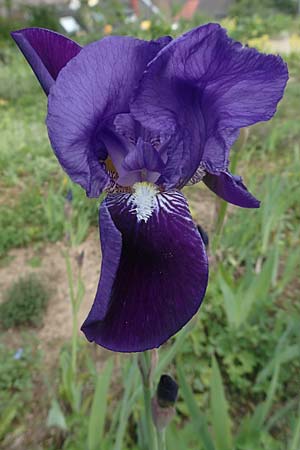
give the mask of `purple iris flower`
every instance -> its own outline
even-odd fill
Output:
[[[47,30],[34,28],[14,32],[12,36],[30,64],[48,97],[47,127],[51,143],[60,164],[73,181],[81,185],[89,197],[97,197],[103,192],[108,193],[100,208],[100,230],[102,254],[101,276],[93,306],[82,328],[87,338],[111,350],[124,352],[141,351],[159,346],[188,322],[199,308],[205,293],[208,279],[208,264],[204,243],[192,219],[187,202],[180,190],[185,185],[202,181],[221,198],[235,205],[248,208],[259,208],[259,201],[248,192],[240,177],[233,176],[228,170],[230,148],[238,136],[240,128],[271,119],[282,96],[288,77],[287,67],[279,56],[266,55],[232,40],[218,24],[208,24],[192,30],[178,38],[163,37],[154,41],[145,41],[129,37],[107,37],[82,48],[67,38]]]

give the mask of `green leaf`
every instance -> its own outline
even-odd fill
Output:
[[[51,407],[48,414],[47,422],[47,426],[50,427],[56,427],[62,430],[67,430],[67,426],[64,414],[63,413],[57,400],[53,399],[51,403]]]
[[[0,440],[3,438],[8,431],[10,426],[14,419],[17,415],[18,411],[18,407],[13,403],[1,412],[0,431]]]
[[[291,280],[299,270],[300,261],[300,257],[298,252],[291,252],[287,257],[287,258],[284,265],[283,272],[280,277],[280,279],[277,283],[276,290],[277,288],[277,295],[280,295]]]
[[[264,428],[268,432],[279,422],[294,410],[298,402],[298,398],[294,398],[290,400],[289,400],[286,404],[282,406],[268,419],[267,423]]]
[[[171,423],[166,429],[166,439],[167,449],[174,450],[181,450],[189,448],[187,446],[189,442],[189,438],[193,437],[192,431],[194,430],[186,430],[188,426],[187,425],[184,429],[177,427],[175,423]],[[188,433],[185,432],[188,431]]]
[[[211,394],[211,404],[212,422],[215,438],[217,450],[233,450],[231,428],[231,422],[230,417],[228,411],[228,406],[224,391],[223,383],[217,361],[215,357],[213,357],[212,362]]]
[[[88,450],[97,450],[100,448],[100,444],[103,438],[103,434],[106,416],[107,402],[108,391],[111,379],[113,367],[113,361],[111,358],[107,363],[102,373],[97,377],[96,387],[93,399],[89,421],[88,428]]]
[[[286,348],[276,355],[276,357],[271,360],[259,374],[257,378],[257,382],[261,382],[269,376],[275,369],[277,363],[280,362],[280,364],[285,364],[291,361],[296,360],[300,357],[300,350],[299,345],[295,344],[296,345],[291,345],[286,347]]]
[[[295,423],[295,428],[294,426],[293,434],[290,446],[289,445],[289,450],[298,450],[300,447],[300,406],[299,409],[299,413],[297,419]]]
[[[261,429],[271,409],[276,391],[278,383],[279,374],[280,368],[280,364],[277,362],[270,385],[265,402],[258,406],[253,416],[253,429],[257,430]]]
[[[155,370],[155,378],[158,378],[166,368],[172,361],[181,348],[184,341],[186,337],[194,328],[196,324],[196,319],[192,319],[177,335],[173,344],[165,351],[160,355],[159,361],[156,369]]]
[[[233,327],[237,327],[239,324],[239,316],[240,302],[236,300],[238,299],[236,294],[230,285],[228,278],[228,274],[224,266],[220,265],[219,268],[219,272],[218,283],[222,292],[224,301],[224,307],[227,318],[228,324]]]
[[[115,443],[114,450],[122,450],[123,446],[123,443],[129,416],[132,410],[129,406],[129,399],[132,394],[133,389],[136,383],[139,373],[135,355],[131,359],[128,369],[124,375],[124,391],[120,409],[119,419],[117,428],[115,432]]]
[[[205,416],[200,410],[196,401],[193,393],[187,382],[183,371],[179,362],[177,365],[177,371],[179,383],[179,388],[182,395],[187,405],[191,418],[193,427],[195,432],[198,436],[205,450],[215,450],[215,448],[208,429]]]
[[[260,300],[268,298],[268,294],[270,283],[271,278],[272,280],[272,275],[275,269],[276,261],[276,249],[273,251],[271,251],[261,270],[259,274],[255,275],[251,275],[251,282],[245,286],[242,292],[238,293],[242,299],[241,306],[239,321],[239,325],[246,321],[253,310],[254,305]]]
[[[271,409],[273,402],[278,382],[279,372],[280,368],[280,364],[277,362],[270,385],[267,395],[266,400],[257,406],[252,416],[244,418],[240,426],[240,429],[237,437],[237,441],[241,443],[246,441],[250,439],[253,440],[259,438],[263,430],[268,430],[268,424],[264,425],[264,424]]]

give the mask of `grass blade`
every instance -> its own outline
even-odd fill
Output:
[[[184,374],[181,367],[181,364],[177,364],[177,371],[180,391],[188,408],[191,418],[193,427],[196,434],[198,435],[205,450],[215,450],[215,447],[211,438],[207,425],[205,416],[201,412],[198,406],[192,391],[187,382]]]
[[[299,408],[299,412],[298,417],[296,421],[293,435],[290,447],[289,446],[289,450],[298,450],[300,447],[300,406]]]
[[[100,444],[102,440],[105,422],[107,405],[107,399],[108,391],[111,379],[113,367],[113,361],[111,358],[107,363],[102,373],[97,377],[96,387],[92,404],[88,427],[88,450],[97,450],[100,448]]]
[[[215,357],[213,357],[212,364],[211,394],[211,400],[212,422],[216,443],[217,450],[232,450],[233,448],[232,442],[231,425],[231,420],[228,411],[228,406],[227,401],[225,395],[224,388],[220,372],[217,361]]]
[[[47,426],[50,427],[56,427],[62,430],[67,430],[67,426],[65,417],[57,400],[53,398],[47,420]]]
[[[136,357],[134,357],[131,362],[128,372],[126,374],[126,378],[124,378],[124,390],[123,397],[121,402],[121,406],[118,425],[116,432],[116,437],[115,441],[114,450],[122,450],[123,446],[123,442],[129,416],[131,412],[131,408],[128,407],[129,399],[137,379],[138,371],[137,363],[136,361]]]

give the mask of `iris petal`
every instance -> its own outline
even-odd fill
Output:
[[[61,69],[74,57],[80,52],[81,48],[77,43],[55,32],[46,29],[38,28],[28,28],[10,33],[27,60],[38,79],[46,94],[48,95],[50,88],[54,83]]]
[[[228,172],[221,172],[217,175],[208,174],[203,178],[203,182],[215,193],[224,200],[235,205],[246,208],[258,208],[260,205],[260,201],[255,198],[247,189],[243,183],[241,177],[235,176]]]
[[[140,174],[140,179],[135,181],[141,181],[145,180],[153,182],[157,181],[164,166],[164,164],[157,150],[150,143],[142,141],[142,138],[139,138],[136,145],[128,153],[123,162],[123,168],[127,171],[138,171]],[[122,184],[122,180],[118,179],[118,183]]]
[[[120,194],[108,196],[105,202],[112,220],[111,227],[122,235],[122,243],[106,242],[107,247],[115,251],[118,245],[121,250],[121,258],[111,290],[109,304],[107,302],[107,292],[99,288],[91,311],[82,328],[88,339],[112,350],[124,352],[142,351],[159,346],[186,324],[198,310],[206,290],[208,275],[208,264],[204,245],[200,235],[191,218],[187,203],[183,195],[177,191],[170,191],[156,194],[152,206],[152,212],[147,219],[143,220],[139,216],[131,194]],[[105,260],[109,254],[109,250],[103,257],[103,267],[107,265]],[[107,220],[107,216],[100,215],[100,224]],[[104,285],[106,276],[102,273],[100,282]],[[111,286],[111,278],[106,285]],[[101,239],[106,239],[102,234]]]
[[[157,130],[164,128],[178,136],[182,133],[182,145],[177,145],[176,150],[170,153],[166,170],[171,166],[177,167],[178,187],[187,182],[202,162],[213,172],[227,169],[229,149],[238,135],[238,129],[272,117],[281,98],[288,78],[287,66],[279,56],[261,54],[257,50],[244,47],[227,36],[226,31],[216,24],[208,24],[195,29],[174,40],[160,51],[156,58],[150,63],[144,74],[131,107],[132,113],[143,124]]]
[[[96,299],[101,299],[101,301],[95,301],[89,316],[91,320],[96,318],[100,320],[104,319],[107,313],[110,301],[111,291],[118,268],[121,255],[122,241],[122,236],[120,231],[115,227],[107,206],[106,201],[103,201],[100,207],[99,213],[101,218],[99,224],[101,243],[102,263],[100,280],[99,281],[96,295]]]
[[[107,177],[98,162],[102,144],[102,132],[112,127],[112,122],[116,114],[129,112],[129,103],[133,90],[138,83],[147,64],[157,53],[161,48],[163,44],[153,41],[148,42],[128,37],[116,37],[108,37],[84,47],[80,53],[61,71],[49,97],[47,124],[52,146],[62,166],[72,179],[83,187],[89,197],[98,196],[107,183]]]

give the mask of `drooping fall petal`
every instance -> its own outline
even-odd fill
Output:
[[[228,172],[220,172],[218,175],[208,174],[203,178],[203,182],[216,194],[224,200],[235,205],[246,208],[258,208],[260,205],[260,201],[255,198],[247,189],[243,183],[241,177],[235,176]]]
[[[208,277],[208,266],[204,243],[196,227],[191,218],[187,203],[183,195],[177,191],[161,193],[152,186],[145,183],[137,183],[138,187],[134,194],[119,194],[107,196],[103,207],[110,215],[100,213],[100,228],[106,227],[105,221],[112,229],[111,233],[122,233],[122,245],[119,240],[103,241],[107,235],[101,235],[101,241],[106,253],[103,253],[102,272],[100,283],[92,309],[82,328],[88,339],[112,350],[124,352],[142,351],[159,346],[186,324],[197,311],[201,304],[206,289]],[[111,282],[111,271],[106,279],[104,271],[110,256],[121,251],[121,256],[113,284]],[[107,295],[110,288],[109,303]]]

